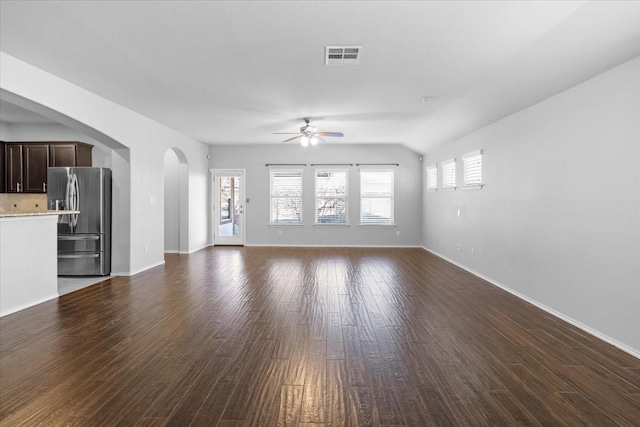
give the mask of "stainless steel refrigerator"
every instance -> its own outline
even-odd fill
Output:
[[[50,209],[78,211],[80,213],[60,215],[58,221],[58,276],[103,276],[111,274],[111,170],[107,168],[89,167],[49,167],[48,172],[48,181],[47,198]]]

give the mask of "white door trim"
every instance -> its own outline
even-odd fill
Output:
[[[210,180],[211,184],[211,207],[210,212],[211,234],[211,241],[213,246],[220,245],[240,245],[244,246],[246,242],[246,169],[210,169],[211,176]],[[241,231],[240,236],[233,241],[234,238],[224,237],[220,237],[216,238],[217,230],[217,210],[216,202],[218,197],[217,176],[225,176],[236,175],[241,177],[239,188],[239,196],[241,201],[242,209],[239,220],[240,222],[239,226]]]

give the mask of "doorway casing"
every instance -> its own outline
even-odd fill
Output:
[[[244,169],[211,169],[211,239],[212,245],[237,245],[244,246],[246,241],[245,222],[246,205],[245,192],[246,188],[245,179],[246,174]],[[231,184],[235,186],[235,193],[232,189],[230,194],[221,198],[221,179],[226,181],[227,186]]]

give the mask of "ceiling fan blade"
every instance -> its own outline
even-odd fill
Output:
[[[321,136],[336,137],[342,137],[345,135],[341,132],[318,132],[315,134]]]
[[[291,133],[277,132],[272,133],[275,135],[297,135],[300,133]]]
[[[297,134],[295,134],[297,135],[293,137],[285,140],[282,142],[287,142],[292,141],[301,137],[303,135]]]

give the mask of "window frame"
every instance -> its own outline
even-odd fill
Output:
[[[463,167],[462,165],[463,184],[462,188],[465,190],[482,189],[484,185],[483,178],[483,150],[477,150],[461,156]],[[467,180],[468,174],[473,176],[478,175],[479,179],[469,182]],[[479,164],[478,168],[472,164],[477,161]],[[478,173],[474,173],[477,168]]]
[[[451,158],[440,163],[441,168],[442,172],[441,181],[441,189],[444,191],[455,191],[457,187],[456,186],[456,158]],[[452,178],[452,180],[450,183],[447,179]],[[451,173],[448,173],[450,168],[452,169]]]
[[[269,169],[269,176],[270,180],[269,185],[269,225],[274,226],[300,226],[304,225],[304,169]],[[273,207],[274,203],[274,199],[285,199],[287,198],[295,198],[299,199],[299,221],[294,222],[290,221],[282,222],[274,221],[273,215],[274,211]],[[274,196],[274,175],[280,173],[299,174],[300,184],[300,191],[299,196],[292,197],[288,196]]]
[[[433,164],[425,168],[426,179],[425,180],[425,188],[427,192],[436,192],[438,189],[438,171],[437,164]],[[432,172],[434,173],[430,180],[430,177]]]
[[[349,226],[349,170],[344,168],[318,168],[314,170],[314,225],[321,226]],[[318,199],[337,198],[344,199],[345,205],[345,221],[343,222],[330,223],[318,222]],[[344,196],[340,196],[336,195],[331,197],[321,196],[318,195],[318,173],[344,173],[345,177],[345,191]]]
[[[360,202],[359,225],[367,227],[392,227],[396,226],[395,217],[395,169],[361,169],[359,178],[360,182]],[[390,195],[383,197],[377,197],[365,194],[363,190],[363,174],[374,173],[379,173],[383,172],[391,174],[391,182]],[[363,202],[367,199],[374,199],[372,198],[386,199],[390,199],[390,215],[389,222],[382,223],[380,222],[363,222],[363,216],[364,211],[363,206]]]

